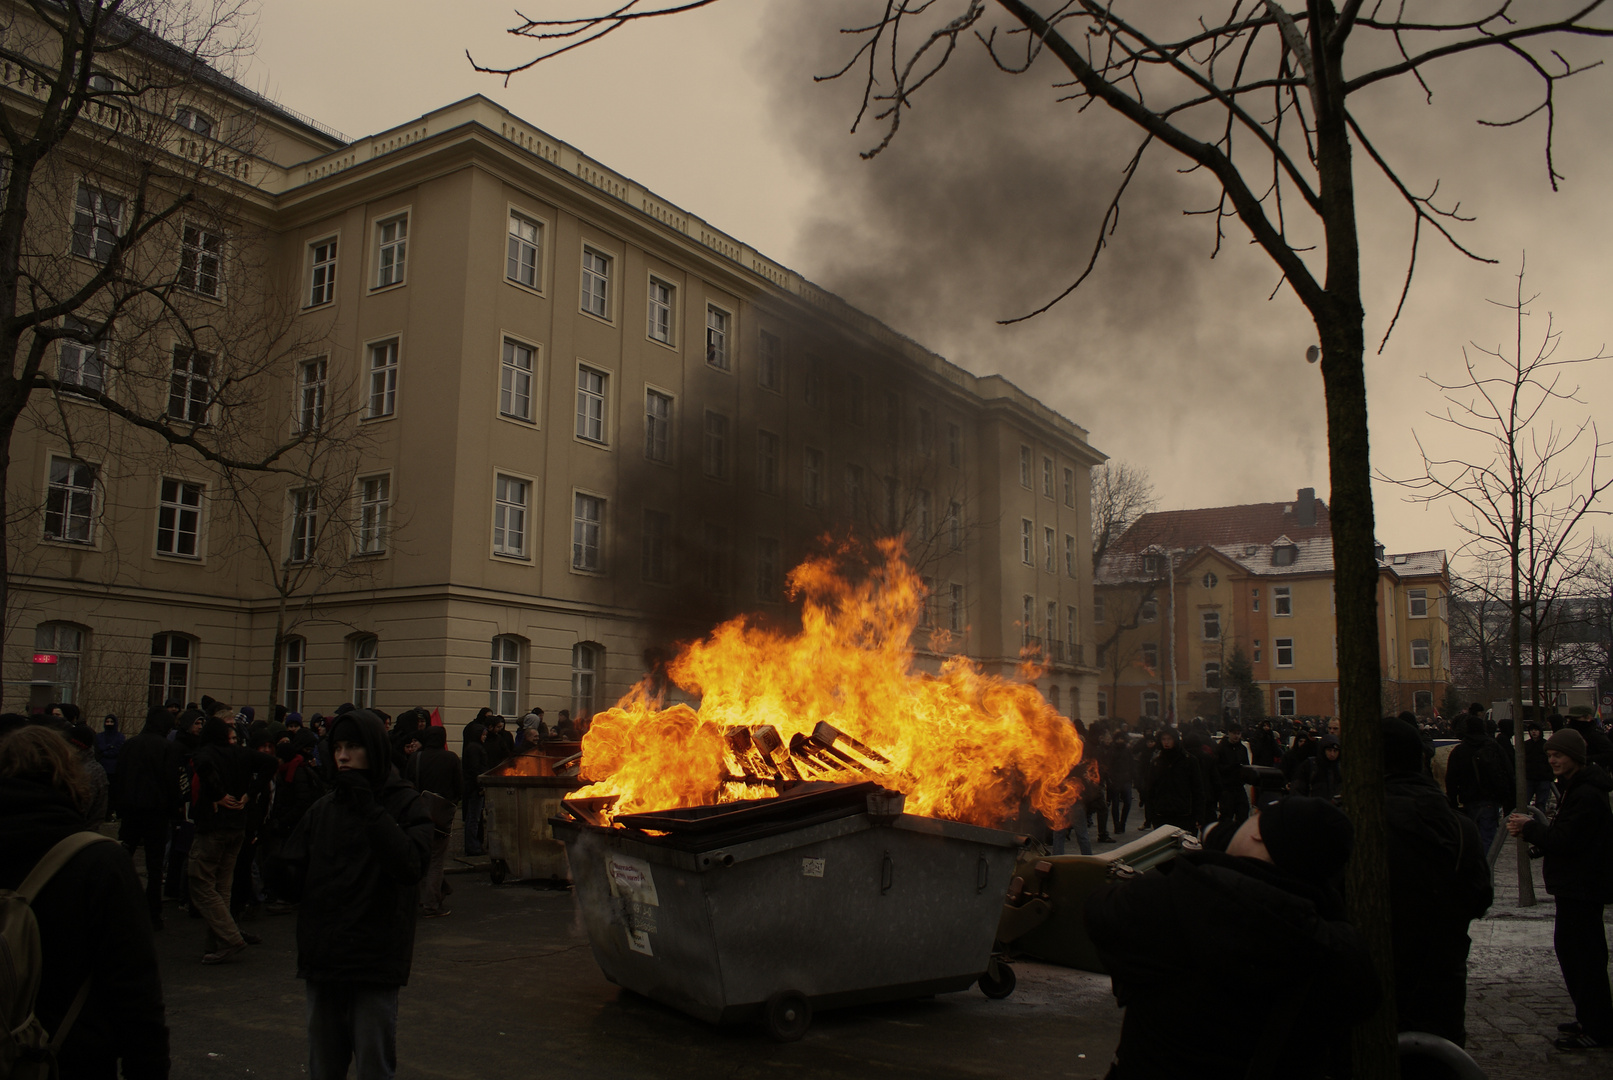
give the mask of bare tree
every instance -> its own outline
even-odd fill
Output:
[[[1512,312],[1513,340],[1510,346],[1464,348],[1464,378],[1451,384],[1425,376],[1444,398],[1445,410],[1432,414],[1446,428],[1435,452],[1419,437],[1423,474],[1395,481],[1411,490],[1413,502],[1449,502],[1456,525],[1470,537],[1466,548],[1506,567],[1502,585],[1508,620],[1510,690],[1516,747],[1516,791],[1519,806],[1528,801],[1524,765],[1523,658],[1524,624],[1529,624],[1534,692],[1540,688],[1539,639],[1566,587],[1593,558],[1595,537],[1588,530],[1600,495],[1613,485],[1613,475],[1600,465],[1608,449],[1590,415],[1564,418],[1564,406],[1584,403],[1565,381],[1566,370],[1610,357],[1600,351],[1587,357],[1557,358],[1560,336],[1549,313],[1537,336],[1526,332],[1536,296],[1524,294],[1524,270],[1519,268],[1514,299],[1500,305]],[[1535,903],[1526,844],[1519,840],[1519,906]]]
[[[1146,468],[1123,462],[1107,462],[1092,469],[1091,486],[1091,548],[1092,570],[1096,574],[1112,544],[1141,516],[1153,510],[1157,503],[1152,482]]]
[[[1508,646],[1507,571],[1493,557],[1479,556],[1470,574],[1453,576],[1451,599],[1448,607],[1453,677],[1472,698],[1485,701],[1498,700],[1510,692],[1507,655]]]

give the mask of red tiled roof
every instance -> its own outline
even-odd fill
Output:
[[[1314,499],[1316,524],[1308,526],[1300,524],[1296,500],[1280,502],[1156,512],[1140,516],[1114,545],[1117,552],[1140,551],[1152,545],[1192,548],[1204,545],[1269,544],[1283,535],[1297,542],[1331,536],[1328,506],[1320,499]]]

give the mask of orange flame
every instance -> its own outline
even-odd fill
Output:
[[[789,573],[789,595],[802,603],[802,630],[793,635],[757,626],[742,616],[720,625],[706,638],[687,646],[667,668],[671,680],[700,704],[663,707],[643,681],[614,707],[594,716],[583,742],[583,777],[593,782],[576,796],[618,796],[613,813],[668,809],[771,795],[773,789],[732,779],[742,770],[723,735],[737,726],[773,725],[784,744],[826,722],[890,760],[866,770],[883,783],[907,794],[906,812],[992,826],[1013,823],[1025,804],[1058,827],[1064,825],[1081,791],[1081,742],[1072,724],[1047,703],[1034,686],[989,675],[966,656],[949,657],[934,676],[917,670],[911,641],[925,599],[921,580],[905,562],[898,539],[878,543],[883,560],[860,583],[847,580],[834,557],[812,557]]]

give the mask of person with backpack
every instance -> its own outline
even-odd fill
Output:
[[[1486,734],[1483,718],[1470,713],[1461,742],[1452,749],[1447,764],[1445,782],[1447,794],[1452,804],[1472,819],[1478,828],[1482,844],[1487,852],[1492,845],[1499,829],[1500,811],[1512,805],[1513,784],[1504,757],[1494,739]]]
[[[1560,787],[1558,807],[1548,826],[1527,814],[1512,814],[1507,821],[1508,832],[1527,841],[1543,855],[1545,885],[1556,901],[1554,946],[1566,986],[1576,1010],[1576,1020],[1561,1023],[1555,1047],[1566,1052],[1613,1048],[1613,991],[1608,978],[1609,950],[1602,909],[1613,900],[1613,809],[1608,802],[1613,780],[1602,768],[1589,761],[1585,738],[1572,728],[1563,728],[1546,740],[1548,761]]]
[[[127,1080],[165,1080],[170,1070],[169,1038],[158,963],[146,903],[133,863],[121,846],[86,830],[85,813],[90,794],[77,757],[64,737],[41,725],[25,724],[0,732],[0,932],[7,946],[0,953],[0,1076],[23,1080],[52,1076],[52,1059],[62,1078],[123,1076]]]

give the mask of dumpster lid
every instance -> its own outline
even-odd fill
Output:
[[[615,815],[613,824],[631,832],[639,842],[691,852],[703,851],[787,832],[830,821],[867,813],[869,795],[895,794],[870,781],[853,784],[815,781],[798,784],[776,797],[656,811]],[[566,803],[561,803],[573,817],[589,825]]]

